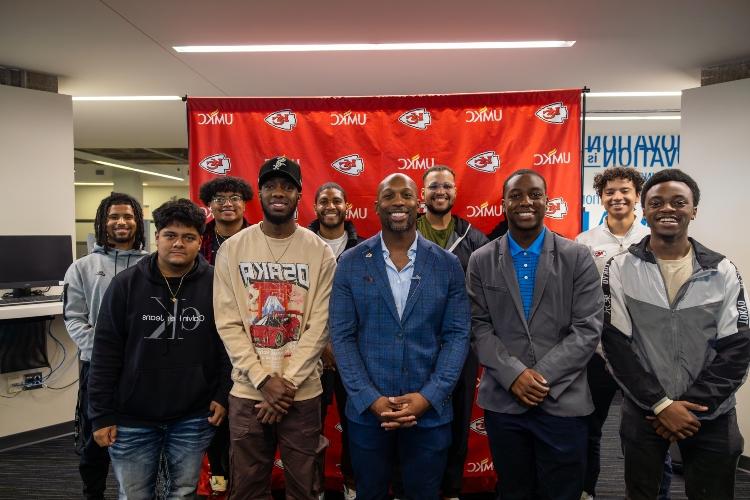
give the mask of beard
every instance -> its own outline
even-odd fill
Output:
[[[275,225],[280,225],[285,223],[293,219],[297,206],[295,202],[294,206],[290,206],[289,213],[283,215],[271,213],[267,208],[264,203],[261,203],[262,210],[266,219],[269,222]]]
[[[387,216],[384,218],[381,217],[381,225],[388,228],[391,231],[396,233],[409,231],[416,223],[416,214],[410,213],[407,218],[403,225],[398,225],[390,220]]]
[[[436,209],[433,205],[429,204],[425,204],[425,209],[432,214],[439,216],[445,215],[451,212],[454,203],[451,201],[446,208],[442,209]]]
[[[332,223],[326,222],[325,217],[321,217],[321,214],[317,214],[318,216],[318,220],[322,226],[331,229],[336,228],[343,224],[345,220],[345,214],[338,212],[337,214],[337,218],[336,222]]]
[[[107,231],[107,237],[108,241],[112,243],[126,243],[134,239],[135,235],[134,231],[129,231],[127,236],[117,236],[115,231],[108,232]]]

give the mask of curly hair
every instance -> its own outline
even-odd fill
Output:
[[[194,227],[202,236],[206,228],[205,217],[203,210],[190,200],[184,198],[166,202],[152,212],[154,222],[157,232],[171,224],[176,222],[189,227]]]
[[[597,174],[594,179],[593,186],[597,194],[601,197],[607,183],[616,179],[628,180],[632,182],[635,188],[636,194],[640,195],[645,181],[644,177],[634,168],[622,167],[612,167],[604,170],[603,173]]]
[[[347,200],[347,194],[343,187],[337,183],[333,182],[327,182],[322,185],[316,190],[314,200],[317,204],[318,199],[323,191],[329,189],[335,189],[341,192],[343,198],[345,203]]]
[[[136,231],[133,245],[133,249],[141,249],[145,248],[144,222],[143,212],[141,206],[137,200],[131,196],[124,193],[111,192],[110,196],[102,199],[96,211],[95,222],[94,226],[96,243],[103,248],[105,252],[108,252],[109,246],[107,231],[107,225],[109,210],[113,205],[128,205],[132,208],[136,224]]]
[[[700,190],[695,180],[682,170],[675,168],[667,168],[652,175],[644,184],[641,200],[642,207],[645,208],[645,200],[647,192],[654,186],[658,184],[671,181],[682,182],[688,186],[692,193],[694,207],[698,206],[700,199]]]
[[[240,194],[245,202],[249,201],[253,198],[253,193],[249,184],[241,178],[229,176],[215,178],[201,185],[199,189],[199,198],[207,207],[211,202],[212,198],[219,192],[232,192]]]

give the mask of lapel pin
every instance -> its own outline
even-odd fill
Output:
[[[365,255],[366,258],[370,258],[372,257],[372,253],[368,251]]]

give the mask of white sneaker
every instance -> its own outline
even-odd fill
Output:
[[[344,500],[356,500],[357,495],[356,494],[356,490],[354,489],[349,488],[345,483],[343,486],[343,494]]]
[[[581,495],[580,500],[594,500],[594,496],[590,494],[585,491],[583,491]]]

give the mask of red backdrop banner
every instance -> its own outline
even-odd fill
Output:
[[[503,181],[513,170],[531,167],[547,179],[549,200],[546,223],[550,229],[572,238],[580,231],[581,193],[580,160],[580,89],[567,90],[446,95],[321,98],[187,98],[191,198],[198,201],[198,186],[218,175],[232,175],[244,178],[256,189],[259,166],[268,158],[283,155],[298,162],[303,172],[303,193],[298,216],[300,223],[306,225],[314,218],[313,195],[318,186],[331,180],[340,184],[347,190],[349,206],[348,215],[362,235],[371,236],[380,229],[373,207],[378,183],[388,174],[400,172],[411,176],[420,188],[423,171],[434,165],[447,165],[455,170],[458,192],[454,212],[488,234],[501,219],[500,201]],[[251,222],[260,221],[262,214],[257,197],[247,206],[247,216]]]
[[[198,203],[199,185],[222,174],[245,178],[255,191],[260,164],[271,157],[283,155],[300,163],[303,177],[303,197],[299,203],[298,221],[305,226],[315,218],[313,207],[315,189],[325,182],[333,181],[342,185],[348,193],[348,218],[354,222],[360,235],[371,236],[380,229],[374,208],[377,186],[386,175],[396,172],[409,174],[421,188],[423,171],[434,165],[448,165],[455,171],[458,190],[454,211],[486,234],[502,219],[500,204],[503,182],[512,171],[527,167],[540,173],[547,180],[549,201],[545,222],[550,229],[571,238],[581,231],[580,133],[581,89],[566,90],[449,95],[325,98],[187,98],[191,198]],[[475,404],[470,428],[469,451],[464,470],[465,492],[492,491],[495,479],[481,411]],[[340,431],[339,418],[334,405],[330,406],[323,432],[332,441],[326,456],[326,487],[340,489]],[[256,196],[247,206],[247,219],[253,223],[263,219],[260,205]],[[281,486],[283,464],[278,459],[274,471],[274,486]]]

